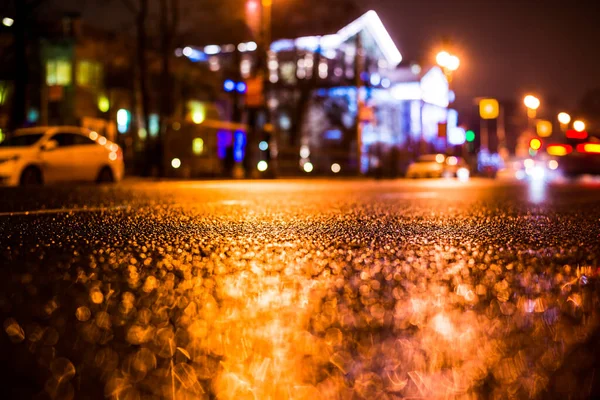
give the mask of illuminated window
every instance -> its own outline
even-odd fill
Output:
[[[71,84],[72,80],[72,70],[71,63],[66,60],[49,60],[46,64],[47,70],[46,81],[49,86],[67,86]]]
[[[84,87],[97,87],[101,85],[102,77],[102,67],[100,63],[89,61],[80,61],[77,65],[77,85]]]
[[[200,124],[204,122],[206,118],[206,108],[204,104],[200,102],[196,101],[188,101],[188,107],[190,111],[190,117],[193,123]]]
[[[193,149],[193,153],[196,155],[200,155],[203,153],[204,147],[204,142],[202,138],[195,138],[193,141],[193,146],[192,144]]]
[[[159,118],[158,114],[151,114],[149,117],[149,133],[151,137],[157,137],[160,129]]]
[[[6,82],[0,81],[0,105],[4,105],[5,104],[8,97],[8,93],[9,89],[8,82]]]

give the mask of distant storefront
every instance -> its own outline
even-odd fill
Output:
[[[417,65],[401,65],[402,57],[376,13],[371,10],[337,32],[325,35],[276,40],[271,45],[267,60],[268,88],[262,92],[271,119],[266,122],[264,110],[258,109],[258,118],[248,111],[238,120],[249,125],[248,150],[245,157],[252,157],[251,166],[265,158],[257,146],[266,140],[277,154],[280,173],[294,174],[305,172],[325,174],[336,173],[353,173],[359,168],[366,173],[376,169],[384,169],[391,175],[397,175],[417,152],[434,151],[445,151],[448,145],[458,144],[465,139],[457,126],[458,114],[448,108],[453,96],[445,76],[439,68],[423,69]],[[199,63],[206,63],[213,71],[222,70],[224,75],[223,91],[237,93],[238,83],[254,82],[259,70],[259,54],[255,42],[246,42],[235,45],[209,45],[201,47],[188,47],[179,50],[179,54]],[[273,132],[267,133],[254,125],[260,119],[273,126]],[[361,147],[361,160],[357,159],[359,142]]]

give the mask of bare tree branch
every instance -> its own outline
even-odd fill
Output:
[[[138,14],[139,12],[138,8],[135,5],[133,0],[121,0],[121,1],[128,10],[133,14]]]
[[[171,32],[171,36],[175,36],[177,29],[179,25],[180,15],[180,1],[178,0],[172,0],[171,21],[170,25]]]

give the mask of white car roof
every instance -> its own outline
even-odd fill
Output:
[[[40,133],[44,134],[50,132],[54,132],[63,130],[69,133],[79,133],[85,135],[89,134],[90,130],[86,128],[74,126],[37,126],[39,127],[23,128],[15,130],[15,135],[39,134]]]

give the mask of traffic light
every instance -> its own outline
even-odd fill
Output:
[[[466,141],[470,143],[471,143],[475,141],[475,133],[473,130],[469,130],[465,132]]]
[[[541,140],[537,138],[532,138],[534,139],[531,139],[529,144],[531,149],[536,151],[540,149],[541,148],[543,143],[542,142]]]

